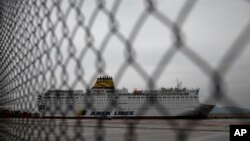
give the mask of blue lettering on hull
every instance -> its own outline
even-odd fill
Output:
[[[108,111],[93,111],[88,115],[93,116],[130,116],[134,115],[134,111],[116,111],[112,112]]]

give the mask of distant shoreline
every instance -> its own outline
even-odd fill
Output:
[[[209,115],[208,113],[208,118],[250,118],[250,113],[210,113]]]

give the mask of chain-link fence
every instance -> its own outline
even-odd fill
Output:
[[[0,107],[2,116],[0,123],[0,140],[85,140],[84,130],[77,125],[87,126],[82,119],[76,120],[69,125],[65,118],[59,121],[39,118],[37,101],[39,94],[52,90],[72,90],[90,88],[100,74],[113,74],[115,85],[121,84],[127,72],[132,69],[137,77],[141,78],[148,89],[156,89],[161,78],[167,79],[168,76],[164,74],[174,57],[180,53],[193,63],[195,67],[199,70],[208,78],[211,85],[209,96],[205,101],[221,102],[230,105],[239,105],[227,95],[225,85],[227,80],[226,76],[237,60],[246,49],[249,44],[250,30],[250,20],[244,25],[234,27],[241,30],[234,40],[229,42],[229,48],[217,63],[219,67],[214,67],[188,43],[188,37],[184,27],[188,22],[192,12],[201,1],[191,0],[180,2],[178,10],[170,11],[176,16],[169,16],[163,7],[167,6],[171,9],[173,1],[156,1],[152,0],[134,1],[125,1],[118,0],[110,1],[98,0],[94,1],[76,0],[1,0],[0,5],[0,67]],[[159,61],[155,62],[154,67],[150,73],[138,59],[138,46],[142,46],[146,52],[147,48],[154,48],[150,51],[152,58],[143,57],[144,63],[155,57],[160,56]],[[140,120],[125,121],[126,127],[125,140],[136,140],[136,130]],[[104,120],[98,118],[94,132],[95,140],[105,140]],[[176,135],[176,140],[187,140],[189,133],[184,130],[174,129],[179,123],[169,123]],[[154,104],[150,103],[145,105],[141,105],[140,111],[142,115]],[[155,108],[163,115],[169,112],[158,104]],[[152,29],[159,31],[149,36],[142,31],[148,30],[150,34]],[[111,104],[108,108],[119,108],[119,105]],[[197,125],[193,123],[186,124],[192,129]],[[152,43],[150,39],[155,38],[162,38]],[[241,1],[246,6],[250,5],[248,1]],[[59,123],[65,125],[58,128],[54,127]],[[138,81],[133,78],[134,74],[131,75],[130,81]],[[110,51],[109,46],[118,46]],[[68,107],[67,111],[70,112],[72,107]],[[216,5],[208,5],[208,9]],[[184,65],[183,72],[188,67]],[[159,24],[150,23],[152,20]],[[214,36],[210,33],[207,38]],[[67,133],[70,129],[74,133]],[[164,35],[158,32],[165,31]],[[192,27],[197,27],[196,22]],[[216,48],[211,52],[217,52]],[[201,29],[199,34],[203,34]],[[152,50],[160,54],[155,54]],[[158,49],[159,46],[165,47]]]

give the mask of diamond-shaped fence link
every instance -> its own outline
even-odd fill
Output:
[[[250,22],[244,27],[241,33],[231,45],[228,51],[219,63],[219,67],[215,68],[191,47],[186,42],[186,36],[183,28],[196,5],[200,1],[194,0],[188,0],[183,3],[174,20],[161,10],[159,8],[160,1],[152,0],[141,0],[139,5],[133,5],[132,1],[129,6],[134,7],[138,6],[139,11],[131,11],[127,10],[126,15],[119,15],[119,10],[125,7],[122,0],[107,1],[101,0],[92,1],[80,0],[1,0],[0,5],[0,107],[2,114],[0,120],[0,141],[27,140],[85,140],[84,132],[86,127],[91,126],[81,119],[68,123],[67,119],[62,119],[58,121],[39,117],[36,113],[38,109],[36,101],[40,94],[52,89],[70,90],[90,88],[96,79],[101,74],[111,74],[106,70],[111,66],[106,57],[108,46],[120,44],[123,56],[120,56],[121,62],[116,64],[119,66],[114,76],[114,80],[115,84],[119,84],[124,78],[125,74],[129,69],[133,69],[138,77],[142,78],[148,89],[157,89],[156,85],[173,58],[179,53],[187,58],[211,80],[211,95],[208,100],[214,99],[218,102],[223,102],[229,104],[238,105],[234,100],[229,98],[225,90],[225,77],[227,73],[233,66],[233,64],[243,52],[249,42],[250,32]],[[155,65],[155,68],[150,75],[141,62],[137,60],[136,40],[142,36],[143,26],[153,20],[159,22],[162,26],[162,30],[167,30],[173,39],[165,38],[171,41],[166,51],[160,51],[164,54]],[[169,114],[162,104],[157,104],[157,99],[152,95],[148,100],[148,102],[140,107],[139,112],[142,116],[150,108],[154,108],[163,115]],[[140,120],[125,120],[126,130],[124,136],[124,140],[133,141],[138,139],[136,131]],[[105,140],[105,124],[103,119],[98,119],[93,131],[96,140],[100,141]],[[189,132],[178,128],[178,123],[172,122],[169,123],[176,135],[176,140],[183,141],[188,139]],[[75,111],[70,105],[65,109],[58,104],[50,113],[52,116],[61,113],[62,115]],[[111,102],[106,109],[108,110],[117,109],[122,110],[115,97],[111,97]],[[95,98],[91,94],[88,94],[86,101],[94,101]],[[133,14],[137,15],[136,21],[131,22],[129,18]],[[190,130],[194,128],[196,123],[186,123]],[[127,28],[126,34],[121,27],[130,25],[131,29]],[[86,104],[89,109],[93,108],[92,102]],[[116,54],[116,49],[108,55]],[[74,99],[68,99],[69,102],[74,103]],[[121,21],[122,17],[118,16],[125,16],[126,19]],[[150,26],[151,30],[159,27]],[[143,45],[148,43],[146,38]],[[111,44],[114,42],[119,42],[116,44]],[[74,96],[73,90],[71,96]],[[249,1],[245,1],[247,5]],[[92,57],[88,55],[92,53]]]

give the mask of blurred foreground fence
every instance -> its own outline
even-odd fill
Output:
[[[250,32],[250,23],[245,27],[236,27],[242,29],[242,31],[230,47],[226,54],[219,63],[218,68],[214,68],[200,55],[185,43],[182,27],[188,19],[199,0],[189,0],[185,1],[177,15],[175,21],[170,18],[158,8],[160,1],[148,0],[141,1],[139,6],[142,10],[137,12],[138,16],[134,23],[130,23],[129,19],[126,19],[132,28],[126,36],[120,29],[125,23],[119,21],[117,14],[125,1],[118,0],[112,1],[97,0],[88,5],[87,1],[83,0],[1,0],[0,5],[0,108],[2,114],[0,120],[0,141],[27,140],[39,140],[41,136],[46,140],[50,140],[50,136],[55,135],[54,140],[84,140],[83,129],[71,127],[74,132],[70,135],[66,134],[69,127],[64,127],[57,129],[53,128],[57,121],[47,124],[48,120],[36,119],[41,121],[39,122],[26,117],[38,117],[36,101],[38,94],[51,89],[64,89],[89,88],[100,74],[106,74],[106,67],[108,63],[103,55],[112,38],[116,38],[119,43],[123,45],[124,57],[121,57],[122,63],[118,64],[119,68],[114,77],[116,83],[120,82],[128,68],[133,68],[138,75],[144,80],[149,89],[154,89],[158,80],[163,74],[163,72],[175,55],[180,52],[190,60],[210,79],[212,86],[212,91],[210,99],[214,99],[218,102],[230,103],[234,105],[237,105],[233,100],[227,97],[224,85],[226,73],[231,69],[233,64],[244,50],[249,42]],[[160,60],[155,66],[153,73],[149,74],[137,60],[134,44],[145,23],[153,19],[162,24],[164,28],[171,32],[172,39],[171,43]],[[136,125],[140,120],[133,122],[127,122],[127,132],[125,136],[125,140],[136,140]],[[98,119],[95,134],[96,140],[104,140],[105,132],[102,119]],[[92,61],[95,70],[90,69],[82,64],[82,62],[92,58],[85,58],[88,51],[95,55]],[[185,140],[189,134],[181,130],[176,132],[176,140]],[[103,31],[103,26],[97,28],[94,24],[101,25],[106,25],[107,30]],[[127,18],[132,14],[137,14],[127,10]],[[93,71],[92,76],[85,76],[88,71]],[[17,115],[22,111],[22,118],[16,119]],[[72,125],[80,125],[82,121],[78,120]],[[100,31],[100,34],[93,34],[94,30]],[[97,20],[100,15],[106,19]],[[85,9],[89,9],[89,13],[84,12]],[[82,43],[75,41],[77,37]],[[135,6],[132,1],[130,7]],[[5,115],[7,110],[10,115]],[[67,121],[61,120],[62,124]],[[91,77],[87,81],[86,77]],[[246,5],[250,2],[245,1]],[[154,29],[158,27],[150,27]],[[166,4],[169,2],[162,2]]]

